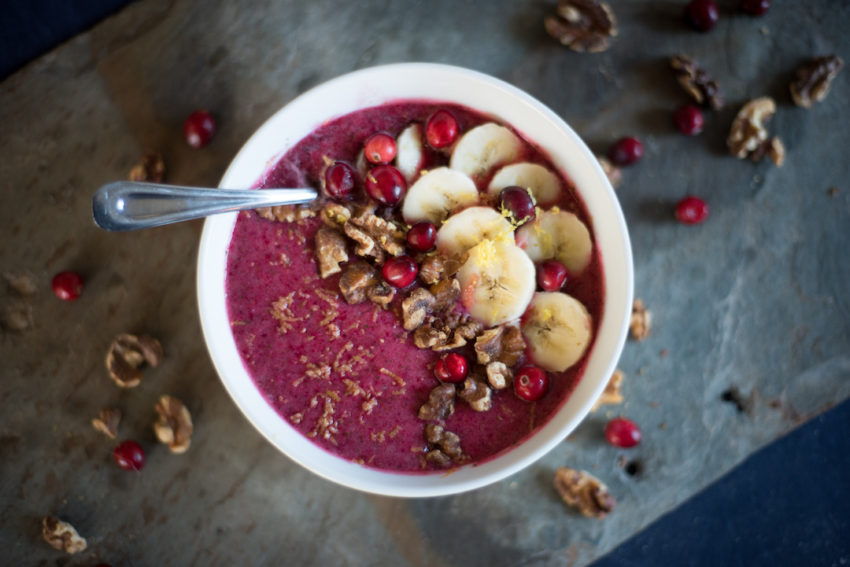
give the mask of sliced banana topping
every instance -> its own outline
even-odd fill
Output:
[[[560,194],[560,182],[557,176],[543,165],[527,162],[521,162],[503,167],[495,174],[488,188],[488,193],[496,198],[504,188],[511,186],[518,186],[529,190],[537,203],[541,205],[549,205],[557,201]]]
[[[547,371],[560,372],[564,371],[580,360],[589,345],[592,335],[592,320],[584,305],[571,296],[560,292],[539,292],[534,294],[528,309],[529,311],[522,325],[521,330],[529,345],[532,360]]]
[[[412,224],[416,222],[427,220],[438,226],[450,215],[453,210],[478,203],[479,194],[473,181],[466,175],[461,172],[444,167],[429,171],[418,178],[408,191],[402,206],[402,214],[406,222]]]
[[[424,162],[423,130],[421,124],[417,123],[413,123],[404,129],[399,135],[396,140],[397,149],[396,162],[396,167],[403,175],[409,184],[413,182],[419,174]]]
[[[590,262],[593,245],[588,228],[575,214],[554,208],[538,214],[534,221],[525,224],[517,230],[517,243],[535,263],[553,258],[559,261],[573,274],[579,274]]]
[[[439,229],[436,236],[436,246],[443,254],[458,257],[484,240],[514,244],[513,228],[509,221],[498,212],[490,207],[477,206],[468,208],[448,218]]]
[[[492,168],[501,164],[514,161],[518,158],[522,149],[522,142],[512,131],[505,127],[494,123],[485,123],[470,130],[463,135],[457,143],[452,153],[450,167],[473,177],[484,175]]]

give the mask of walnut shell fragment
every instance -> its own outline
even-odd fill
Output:
[[[808,109],[816,102],[822,101],[828,94],[833,80],[843,67],[843,60],[837,54],[815,58],[798,67],[795,72],[795,76],[789,86],[792,98],[795,104]]]
[[[128,177],[130,181],[160,183],[164,180],[165,172],[165,166],[164,161],[161,155],[155,152],[147,152],[140,157],[140,161],[129,171]]]
[[[768,139],[768,134],[765,124],[773,115],[776,111],[776,105],[773,99],[769,97],[761,97],[750,101],[741,108],[733,122],[727,141],[727,145],[732,155],[740,159],[745,158],[758,149],[760,145]]]
[[[676,78],[680,85],[691,98],[700,105],[708,106],[714,110],[720,110],[725,103],[718,83],[699,67],[693,59],[688,56],[679,54],[671,58],[670,64]]]
[[[554,478],[554,487],[566,504],[577,508],[581,514],[588,517],[603,518],[615,508],[616,501],[603,483],[593,476],[585,471],[576,470],[566,467],[562,467],[556,470]]]
[[[131,388],[137,386],[141,380],[141,367],[146,363],[154,368],[161,362],[163,355],[162,348],[158,340],[148,335],[119,334],[113,341],[107,353],[105,363],[111,379],[119,386],[125,388]]]
[[[559,0],[555,13],[548,15],[544,18],[544,26],[548,34],[562,44],[577,52],[600,52],[606,50],[610,45],[610,38],[616,36],[618,32],[615,17],[609,5],[595,0]]]
[[[120,410],[113,408],[105,408],[100,411],[99,415],[91,420],[92,425],[96,430],[101,432],[111,439],[115,439],[117,435],[117,431],[122,415]]]
[[[162,443],[168,445],[172,453],[182,454],[189,448],[193,431],[193,425],[190,413],[183,403],[174,396],[161,395],[155,406],[155,410],[159,416],[158,420],[153,426],[156,437]]]
[[[45,541],[55,549],[71,554],[83,551],[87,548],[87,543],[85,539],[81,537],[72,525],[53,516],[45,516],[42,521],[42,534]]]

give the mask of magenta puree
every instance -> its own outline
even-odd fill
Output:
[[[252,211],[239,214],[229,249],[226,280],[227,305],[232,331],[246,368],[266,401],[291,425],[327,451],[374,468],[413,472],[436,472],[425,460],[424,423],[416,413],[438,382],[431,371],[439,353],[414,347],[409,333],[403,330],[397,314],[404,291],[386,311],[370,302],[350,306],[339,296],[339,274],[323,280],[318,276],[313,237],[321,222],[315,218],[290,224],[264,220]],[[412,121],[423,122],[437,108],[449,108],[458,119],[462,132],[489,119],[466,108],[422,102],[406,102],[358,111],[324,124],[285,154],[258,182],[259,187],[317,186],[324,156],[353,162],[367,136],[380,130],[396,135]],[[446,420],[446,428],[458,434],[469,462],[482,462],[519,443],[547,421],[568,397],[584,371],[587,357],[564,373],[550,374],[552,386],[546,397],[535,403],[522,402],[510,389],[494,393],[492,410],[481,413],[473,411],[463,401],[457,400],[454,414]],[[602,270],[597,250],[589,267],[564,290],[583,302],[593,317],[595,334],[602,308]],[[590,227],[589,217],[566,179],[560,207],[576,212]],[[541,163],[556,171],[541,153],[529,145],[524,160]],[[444,164],[447,158],[434,154],[429,157],[429,166]],[[275,301],[281,321],[271,315]],[[477,180],[481,191],[489,180]],[[469,345],[462,353],[473,359]]]

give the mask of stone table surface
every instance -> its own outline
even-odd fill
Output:
[[[301,2],[151,2],[135,4],[0,83],[0,269],[5,276],[27,276],[36,285],[32,294],[0,281],[2,379],[0,383],[0,548],[9,563],[50,564],[215,565],[275,563],[313,565],[586,565],[726,472],[753,451],[850,395],[850,185],[845,102],[850,94],[850,72],[839,75],[828,98],[808,111],[792,105],[786,86],[795,66],[812,55],[850,55],[850,3],[825,1],[778,3],[760,20],[723,8],[721,23],[709,34],[694,33],[681,24],[682,1],[615,1],[621,31],[608,52],[575,54],[548,38],[541,27],[551,2]],[[415,500],[375,497],[327,483],[282,456],[244,420],[216,377],[203,343],[193,288],[200,221],[134,233],[107,235],[90,222],[90,195],[103,182],[123,178],[146,147],[164,153],[170,182],[213,186],[243,141],[272,113],[307,88],[350,70],[399,60],[444,62],[484,71],[523,88],[559,113],[599,152],[621,135],[638,134],[647,146],[643,162],[628,169],[618,193],[630,228],[636,266],[636,292],[654,313],[654,331],[646,341],[627,343],[623,358],[625,404],[592,414],[574,435],[531,467],[490,487],[451,497]],[[706,131],[693,139],[681,136],[671,127],[671,112],[687,100],[669,73],[666,60],[681,51],[693,55],[720,81],[729,103],[723,111],[707,114]],[[770,126],[789,150],[784,167],[735,160],[725,151],[725,137],[737,107],[759,94],[774,96],[779,108]],[[113,336],[126,330],[160,337],[167,357],[135,390],[118,390],[106,376],[102,359]],[[562,464],[591,470],[608,484],[620,504],[605,521],[588,520],[565,508],[551,487],[552,472]],[[191,450],[174,457],[152,438],[153,402],[165,391],[185,400],[197,423]],[[140,439],[149,454],[146,468],[139,475],[121,471],[111,461],[112,444],[88,423],[107,404],[123,409],[122,436]],[[89,549],[69,560],[40,540],[40,517],[52,513],[71,522],[89,542]],[[196,108],[213,110],[220,129],[209,148],[191,151],[182,140],[182,119]],[[643,426],[644,443],[627,452],[606,445],[601,432],[606,419],[622,412]],[[689,192],[706,198],[712,215],[702,226],[683,226],[672,220],[672,204]],[[85,294],[75,303],[60,302],[50,292],[50,277],[63,269],[76,269],[86,277]],[[720,398],[732,387],[741,395],[743,412]],[[637,475],[626,474],[622,457],[636,463]]]

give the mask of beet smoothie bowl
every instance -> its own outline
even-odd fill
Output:
[[[247,142],[222,178],[221,188],[315,187],[321,195],[314,203],[223,214],[206,219],[201,240],[197,281],[202,328],[213,362],[228,392],[252,424],[287,456],[320,476],[346,486],[378,494],[411,497],[438,496],[470,490],[499,480],[532,463],[560,442],[583,420],[611,376],[625,340],[632,299],[632,261],[627,229],[616,196],[592,153],[559,117],[529,95],[497,79],[465,69],[435,64],[397,64],[356,71],[325,83],[298,97],[269,119]]]

